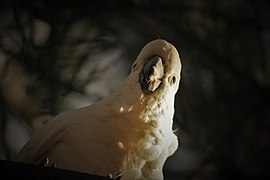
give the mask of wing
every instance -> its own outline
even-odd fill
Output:
[[[35,134],[25,146],[18,155],[17,161],[36,164],[44,163],[44,159],[48,157],[50,162],[49,166],[54,163],[56,163],[56,167],[106,176],[111,173],[116,174],[118,173],[125,151],[124,147],[122,147],[129,138],[130,137],[123,136],[123,133],[117,132],[116,129],[126,133],[132,128],[125,128],[118,120],[118,116],[115,118],[102,107],[91,106],[89,107],[79,109],[64,113],[52,119]]]
[[[64,136],[66,127],[67,127],[68,121],[65,117],[67,117],[67,113],[64,113],[52,119],[45,125],[35,133],[32,137],[18,154],[16,158],[17,161],[22,162],[32,163],[39,164],[40,162],[40,158],[50,150],[50,148],[54,147],[54,145],[62,141]]]

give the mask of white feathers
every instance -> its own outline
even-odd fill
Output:
[[[120,175],[122,179],[163,179],[162,169],[167,157],[173,154],[177,148],[178,144],[177,138],[174,134],[172,128],[174,108],[174,96],[178,88],[180,77],[181,65],[179,56],[177,50],[169,43],[163,40],[156,40],[147,44],[143,49],[135,61],[136,67],[132,69],[130,74],[118,89],[110,96],[95,104],[61,114],[52,119],[34,135],[18,155],[18,161],[39,164],[44,157],[48,157],[51,163],[56,163],[56,167],[105,176],[109,176],[114,178]],[[139,80],[142,70],[146,71],[145,76],[151,76],[153,65],[144,66],[152,56],[159,56],[163,60],[158,65],[163,67],[158,69],[163,71],[160,79],[161,83],[150,93],[143,90]],[[168,79],[176,78],[172,81]]]

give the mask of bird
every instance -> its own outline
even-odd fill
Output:
[[[62,113],[54,117],[36,132],[17,155],[15,161],[33,164],[44,164],[58,168],[76,171],[96,175],[109,177],[113,179],[117,178],[126,179],[164,179],[163,167],[167,158],[175,153],[178,147],[178,138],[173,129],[174,108],[175,94],[177,93],[181,76],[181,70],[182,66],[179,54],[176,48],[168,41],[161,39],[156,39],[147,43],[143,48],[132,65],[131,69],[129,74],[119,87],[111,94],[94,104]]]

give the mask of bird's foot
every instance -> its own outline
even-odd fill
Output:
[[[110,174],[106,177],[109,179],[113,179],[120,180],[121,178],[121,173],[116,174],[115,176],[112,174]]]
[[[45,157],[40,163],[41,166],[50,167],[56,167],[56,163],[51,163],[53,164],[49,165],[50,161],[48,157]]]

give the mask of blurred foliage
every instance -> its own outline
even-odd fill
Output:
[[[166,169],[169,178],[180,177],[188,179],[207,177],[225,179],[232,176],[239,177],[259,177],[268,176],[269,158],[270,80],[270,3],[266,0],[234,0],[198,0],[188,1],[158,0],[104,1],[92,2],[87,4],[83,2],[49,1],[44,0],[30,1],[6,1],[0,11],[11,10],[12,23],[7,26],[2,21],[1,28],[1,39],[12,35],[16,42],[16,47],[10,48],[1,43],[1,51],[22,65],[28,73],[34,75],[36,83],[30,89],[29,93],[39,93],[41,88],[46,89],[46,107],[50,109],[50,113],[57,113],[57,102],[63,96],[72,91],[83,93],[82,88],[94,78],[95,70],[85,80],[78,80],[77,76],[87,59],[94,59],[94,55],[116,47],[122,48],[129,63],[134,60],[141,47],[152,39],[163,38],[174,44],[180,52],[183,65],[182,78],[180,89],[176,98],[176,109],[175,120],[176,126],[179,130],[180,149],[187,149],[198,154],[200,160],[190,172],[182,172]],[[49,37],[43,45],[36,45],[31,37],[31,30],[24,28],[35,19],[39,19],[49,24],[51,28]],[[185,147],[181,146],[183,131],[188,137],[190,142]],[[83,51],[80,45],[85,45]]]

